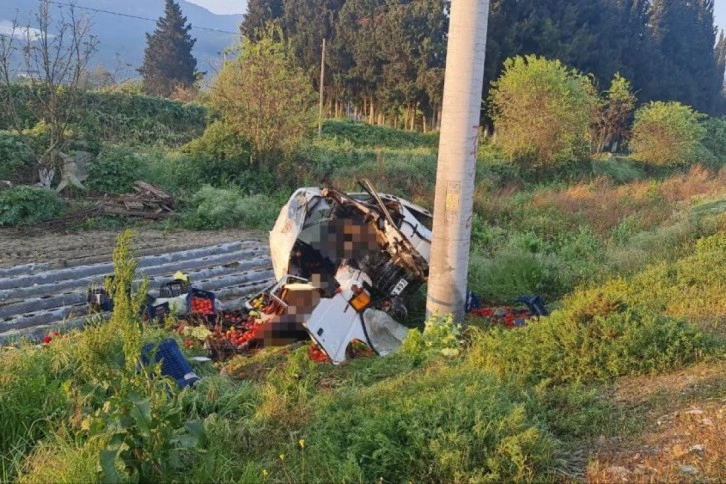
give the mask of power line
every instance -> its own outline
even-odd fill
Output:
[[[155,22],[158,20],[156,19],[127,14],[89,7],[86,7],[77,5],[73,5],[56,1],[48,0],[48,3],[61,6],[69,7],[101,13],[141,20]],[[192,30],[202,30],[233,35],[239,35],[239,32],[232,32],[219,29],[204,27],[200,27],[192,25]]]

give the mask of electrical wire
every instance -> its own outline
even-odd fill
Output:
[[[148,21],[157,22],[157,19],[127,14],[89,7],[76,5],[50,0],[48,0],[48,3],[60,6],[68,7],[113,15],[129,18]],[[192,30],[202,30],[233,35],[239,35],[239,32],[234,32],[206,27],[200,27],[192,25]]]

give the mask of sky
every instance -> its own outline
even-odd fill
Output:
[[[247,1],[243,0],[187,0],[193,3],[199,5],[207,9],[216,14],[241,14],[245,13]],[[722,2],[726,3],[726,0],[715,0],[718,2]]]
[[[715,4],[716,25],[721,29],[726,30],[726,0],[715,0],[714,6]]]
[[[244,0],[189,0],[191,2],[206,8],[214,13],[221,14],[241,14],[245,12],[247,2]],[[726,0],[715,0],[716,25],[721,29],[726,29]]]

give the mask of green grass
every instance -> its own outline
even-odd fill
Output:
[[[519,294],[540,293],[554,312],[522,329],[504,331],[476,319],[467,330],[452,325],[444,319],[424,320],[425,293],[421,291],[411,303],[410,332],[401,350],[385,358],[358,358],[338,367],[311,362],[305,345],[265,350],[252,357],[239,357],[217,367],[198,366],[203,379],[194,389],[179,392],[153,373],[138,372],[139,345],[170,336],[162,330],[139,326],[131,300],[120,305],[111,323],[92,325],[41,348],[0,349],[0,481],[100,481],[113,479],[218,482],[382,482],[560,481],[583,478],[598,439],[638,437],[645,417],[660,406],[655,395],[645,404],[628,409],[613,395],[622,378],[667,379],[672,371],[695,371],[725,355],[726,231],[722,174],[701,169],[652,175],[625,157],[595,161],[590,172],[539,181],[508,163],[487,144],[479,152],[469,285],[488,304],[511,304]],[[369,177],[380,190],[432,207],[436,164],[436,137],[344,122],[327,122],[322,140],[314,139],[298,155],[289,178],[310,186],[333,184],[353,191],[357,178]],[[200,230],[236,226],[270,228],[294,186],[279,182],[206,157],[147,148],[141,150],[143,176],[179,195],[184,225]],[[705,389],[689,389],[682,400],[689,403],[726,397],[721,384]],[[132,267],[126,239],[114,258],[122,281]]]

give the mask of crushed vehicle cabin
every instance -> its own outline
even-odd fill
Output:
[[[428,278],[432,234],[431,230],[432,216],[426,209],[392,195],[379,194],[368,180],[360,182],[364,192],[348,194],[333,188],[300,188],[291,197],[282,210],[270,235],[270,249],[276,284],[248,303],[248,310],[260,309],[263,300],[276,306],[272,314],[263,315],[257,338],[260,345],[281,345],[308,334],[336,365],[345,361],[349,345],[360,340],[379,355],[385,355],[396,349],[407,334],[408,329],[395,320],[407,314],[406,301]]]

